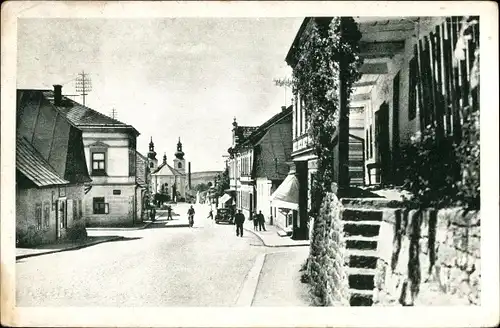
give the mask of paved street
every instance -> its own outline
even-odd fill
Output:
[[[247,278],[259,254],[279,251],[263,246],[260,240],[247,230],[243,238],[236,237],[233,225],[217,225],[207,218],[208,206],[196,205],[195,228],[161,228],[161,222],[144,230],[111,232],[107,231],[92,232],[92,235],[120,234],[126,239],[102,244],[82,249],[23,259],[17,261],[17,306],[234,306],[237,302]],[[265,295],[273,294],[274,280],[278,278],[287,283],[276,284],[276,292],[283,293],[283,286],[298,288],[299,292],[286,290],[283,295],[299,295],[302,287],[294,283],[299,265],[287,266],[290,256],[297,259],[297,251],[292,247],[279,254],[269,254],[264,263],[255,294],[259,300],[266,299]],[[185,217],[189,204],[179,204],[173,210]],[[295,262],[303,262],[306,247],[301,247],[303,252]],[[258,301],[264,305],[278,305],[268,301]],[[279,297],[274,297],[275,302],[279,302]]]

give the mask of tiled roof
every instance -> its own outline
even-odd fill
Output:
[[[105,115],[97,111],[83,105],[67,97],[62,96],[62,99],[64,106],[56,106],[56,108],[64,114],[74,124],[80,127],[85,126],[92,126],[101,125],[119,127],[127,127],[132,129],[139,134],[133,126],[124,123]],[[52,90],[46,90],[42,92],[46,98],[53,104],[54,94]]]
[[[147,160],[145,156],[136,151],[136,180],[139,185],[146,185],[146,172]]]
[[[272,117],[264,123],[255,129],[253,131],[245,140],[240,147],[243,147],[251,145],[259,141],[266,133],[268,129],[282,119],[289,115],[292,115],[292,106],[289,106],[287,109],[283,110]]]
[[[20,171],[26,177],[39,187],[54,185],[62,185],[69,184],[69,181],[62,179],[42,156],[25,138],[18,136],[16,140],[16,169]]]
[[[162,163],[153,174],[153,175],[164,176],[181,176],[185,175],[172,167],[169,165],[165,163]]]

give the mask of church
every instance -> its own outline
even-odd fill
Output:
[[[175,152],[172,167],[167,162],[167,157],[164,153],[162,164],[158,165],[158,161],[156,158],[156,153],[154,150],[154,144],[152,138],[151,138],[148,155],[149,170],[151,173],[151,190],[153,194],[161,192],[162,188],[172,200],[178,201],[186,198],[186,193],[188,185],[186,170],[186,162],[184,158],[184,153],[182,150],[182,144],[179,137],[177,145],[177,151]]]

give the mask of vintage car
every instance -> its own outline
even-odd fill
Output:
[[[225,222],[230,224],[234,224],[234,220],[232,216],[231,210],[228,208],[218,208],[215,217],[215,223]]]

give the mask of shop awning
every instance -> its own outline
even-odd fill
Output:
[[[299,183],[297,178],[293,175],[288,175],[285,179],[281,184],[271,196],[271,202],[272,206],[280,208],[285,208],[294,210],[298,210],[299,194]]]
[[[219,203],[225,203],[230,200],[231,200],[231,196],[227,195],[229,194],[224,194],[223,196],[219,198]]]

